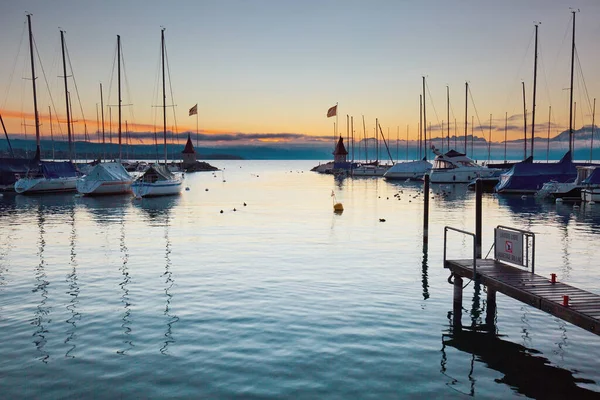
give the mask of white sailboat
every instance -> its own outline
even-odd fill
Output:
[[[25,175],[18,178],[14,185],[15,192],[21,194],[32,194],[51,193],[76,191],[76,183],[81,176],[72,162],[72,156],[69,161],[60,162],[40,161],[30,168]],[[39,161],[40,151],[40,141],[38,117],[36,89],[35,78],[32,79],[34,95],[34,108],[36,119],[36,134],[37,150],[36,157]],[[35,77],[34,60],[33,57],[33,39],[31,25],[31,15],[27,15],[28,20],[31,61],[32,77]],[[63,67],[65,83],[65,90],[67,93],[67,78],[65,60],[65,54],[64,31],[61,31],[61,40],[63,59]],[[67,98],[67,123],[69,135],[69,149],[72,142],[71,136],[68,97]]]
[[[122,165],[121,160],[121,98],[120,75],[120,67],[121,63],[120,58],[121,47],[120,42],[120,36],[117,34],[118,74],[118,101],[119,119],[118,126],[119,148],[119,158],[117,162],[103,162],[99,163],[92,168],[86,176],[77,181],[77,190],[80,194],[89,196],[96,195],[123,194],[131,192],[131,186],[133,179]]]
[[[163,127],[164,149],[165,158],[163,165],[159,164],[153,165],[148,169],[137,179],[133,183],[131,187],[136,198],[157,196],[174,195],[180,194],[182,187],[183,178],[181,174],[171,172],[167,164],[166,120],[166,102],[165,79],[165,57],[164,28],[161,31],[161,47],[163,100]]]
[[[425,174],[429,173],[433,165],[427,160],[426,154],[423,159],[419,160],[400,162],[397,163],[387,170],[383,176],[387,180],[422,180]],[[422,103],[423,106],[421,111],[424,122],[426,119],[426,114],[422,111],[425,111],[425,100]],[[423,100],[425,97],[425,77],[423,77]],[[426,148],[426,134],[425,137],[425,142],[423,148]],[[426,123],[422,125],[425,127]]]

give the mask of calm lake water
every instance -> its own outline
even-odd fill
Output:
[[[444,225],[474,232],[474,196],[464,185],[436,187],[431,200],[429,249],[422,249],[423,184],[387,182],[381,179],[340,179],[310,172],[313,161],[210,161],[224,172],[187,174],[184,193],[177,197],[135,200],[127,196],[94,198],[60,195],[37,197],[5,194],[0,200],[0,398],[341,398],[463,398],[552,397],[575,398],[600,397],[600,337],[502,295],[498,293],[496,334],[451,330],[452,288],[442,262]],[[484,195],[484,256],[493,242],[493,227],[501,224],[536,232],[536,272],[600,294],[600,205],[577,208],[524,198]],[[484,324],[485,288],[476,293],[473,282],[464,290],[464,327]],[[465,258],[472,254],[470,238],[450,234],[449,258]],[[333,213],[331,190],[346,209],[340,216]]]

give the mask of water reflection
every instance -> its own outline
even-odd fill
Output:
[[[172,246],[169,237],[169,226],[168,213],[165,223],[165,233],[164,237],[165,241],[165,271],[162,277],[165,277],[165,288],[166,302],[164,314],[167,319],[167,328],[164,335],[165,337],[164,345],[160,348],[160,352],[165,355],[168,354],[168,349],[169,345],[175,342],[172,333],[173,325],[179,321],[179,317],[171,313],[171,304],[173,297],[171,290],[175,282],[174,281],[171,269],[171,248]]]
[[[92,197],[83,196],[78,198],[78,203],[83,205],[87,212],[92,215],[93,219],[99,224],[111,224],[122,223],[124,216],[129,208],[131,207],[132,199],[130,194],[126,194],[122,195],[116,195]]]
[[[131,326],[131,305],[129,297],[129,290],[128,285],[130,282],[130,276],[127,264],[129,257],[129,252],[125,242],[125,229],[124,218],[121,219],[120,249],[122,257],[122,263],[120,269],[122,274],[123,280],[119,285],[122,291],[121,301],[124,308],[124,312],[121,326],[123,330],[125,347],[122,349],[117,351],[118,354],[124,355],[134,347],[131,336],[132,329]]]
[[[469,388],[468,395],[475,396],[476,380],[475,360],[488,367],[505,375],[500,379],[496,379],[497,383],[506,384],[518,393],[533,398],[573,398],[582,399],[599,397],[597,393],[576,385],[580,383],[595,384],[592,380],[573,377],[573,372],[551,365],[549,360],[539,355],[538,351],[502,339],[500,335],[493,332],[483,332],[465,329],[455,330],[451,329],[442,334],[442,346],[441,373],[450,378],[448,385],[460,391],[462,381],[461,377],[452,376],[451,371],[452,361],[457,361],[448,357],[448,346],[456,349],[463,353],[470,354],[470,368],[466,378]]]
[[[422,291],[423,299],[426,300],[429,298],[429,293],[428,270],[428,253],[427,248],[429,247],[425,244],[424,243],[422,251],[423,255],[422,260]]]
[[[72,269],[66,278],[68,289],[67,293],[71,299],[66,307],[71,316],[65,321],[72,326],[67,331],[68,335],[64,342],[66,344],[71,346],[66,352],[65,357],[71,358],[75,358],[73,354],[72,354],[76,348],[76,332],[77,328],[76,323],[81,319],[81,315],[78,311],[78,306],[79,302],[78,298],[80,291],[77,274],[77,266],[75,246],[75,242],[77,235],[75,225],[75,210],[72,208],[71,219],[71,230],[69,238],[70,244],[70,265]]]
[[[44,349],[47,342],[46,335],[49,333],[45,325],[51,321],[48,317],[51,311],[51,307],[47,306],[48,296],[48,291],[47,287],[49,283],[45,269],[45,264],[44,253],[46,242],[44,237],[45,231],[44,223],[45,221],[45,214],[40,206],[37,213],[37,218],[39,230],[38,251],[39,263],[35,269],[35,279],[36,283],[35,288],[31,291],[34,293],[40,293],[40,301],[36,308],[31,324],[37,327],[32,336],[34,337],[34,343],[40,355],[39,359],[46,364],[49,358],[49,353]]]
[[[169,215],[172,211],[180,202],[181,196],[164,196],[162,197],[157,197],[143,198],[139,200],[134,200],[133,205],[137,208],[142,210],[145,220],[153,224],[168,224]]]

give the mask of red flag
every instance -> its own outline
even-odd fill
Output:
[[[336,116],[337,114],[337,103],[336,106],[334,106],[328,109],[327,114],[328,119],[329,117]]]
[[[197,103],[196,105],[189,109],[189,116],[196,115],[197,113]]]

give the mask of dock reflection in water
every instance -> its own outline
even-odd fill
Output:
[[[496,379],[496,383],[509,385],[512,389],[521,394],[532,398],[597,399],[599,394],[577,385],[583,383],[594,384],[594,381],[574,377],[572,372],[552,365],[538,352],[507,340],[503,340],[501,336],[494,333],[467,329],[455,330],[450,329],[442,335],[442,348],[441,373],[452,379],[447,384],[455,389],[471,396],[477,395],[477,378],[476,363],[480,363],[503,374],[502,379]],[[452,358],[448,356],[448,347],[455,348],[461,352],[471,354],[471,363],[467,376],[458,376],[452,373]],[[467,392],[461,390],[463,380],[469,382]]]

